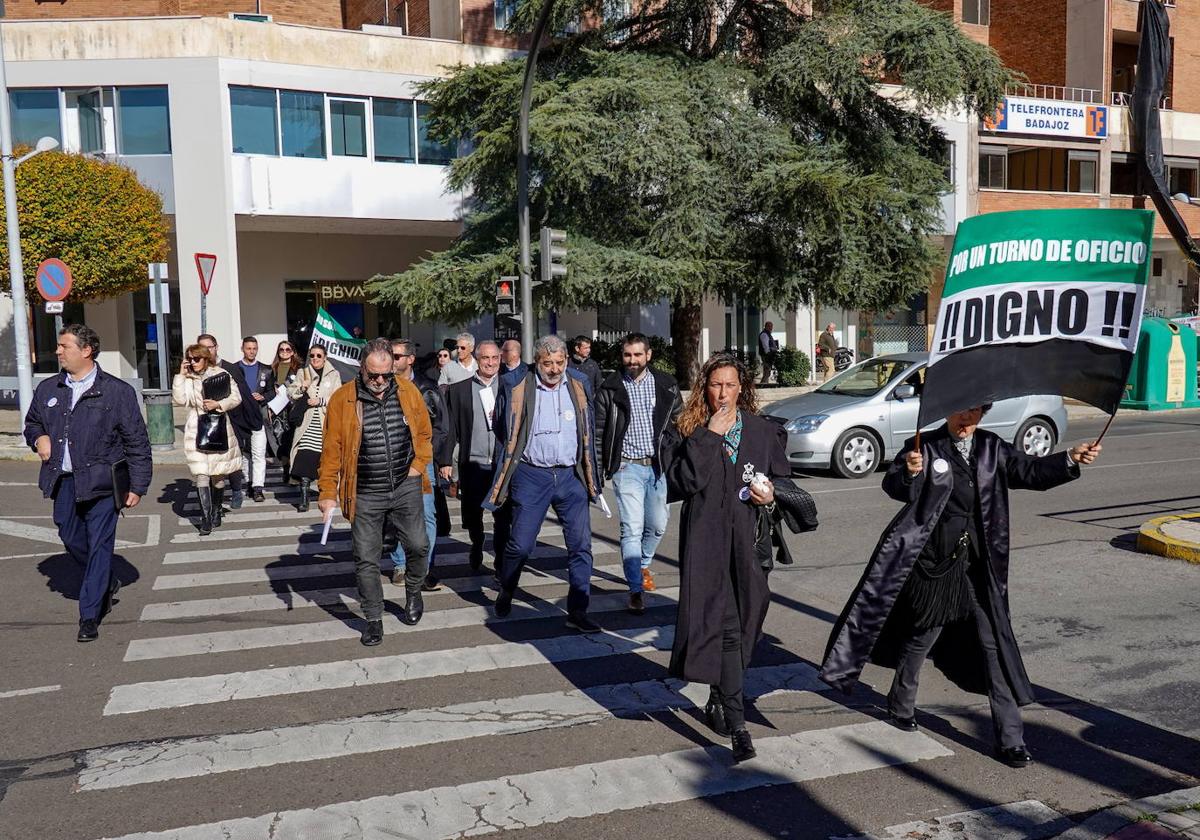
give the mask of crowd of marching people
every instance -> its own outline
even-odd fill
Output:
[[[608,508],[601,491],[611,485],[620,523],[620,545],[630,613],[642,614],[655,583],[653,562],[668,525],[670,501],[680,502],[679,597],[669,674],[711,686],[704,714],[713,731],[729,739],[736,762],[756,755],[745,721],[743,682],[771,601],[767,575],[775,564],[792,562],[786,535],[817,527],[813,499],[791,479],[784,427],[760,414],[752,371],[734,355],[720,353],[707,360],[687,397],[672,376],[654,369],[649,337],[630,333],[621,343],[622,368],[606,375],[590,357],[590,341],[542,337],[526,365],[518,342],[479,341],[464,332],[423,371],[412,340],[379,338],[366,343],[358,372],[344,381],[322,345],[312,345],[303,361],[292,344],[281,341],[270,364],[259,362],[257,340],[244,338],[239,362],[224,360],[215,337],[204,334],[188,347],[172,388],[174,403],[187,409],[183,446],[199,503],[201,535],[221,526],[226,489],[232,509],[248,498],[263,501],[268,451],[299,487],[301,512],[314,501],[326,519],[338,509],[349,524],[366,647],[383,643],[384,573],[404,589],[403,623],[415,626],[424,614],[423,594],[441,588],[435,573],[437,537],[450,531],[446,497],[458,497],[472,572],[484,572],[490,524],[495,616],[508,616],[550,510],[562,528],[567,556],[567,626],[583,634],[602,632],[588,612],[593,568],[591,507]],[[1071,480],[1100,453],[1096,443],[1035,458],[978,426],[989,405],[954,411],[940,428],[907,442],[883,478],[883,491],[901,504],[832,631],[819,676],[833,686],[850,690],[868,661],[896,670],[886,711],[893,726],[915,732],[918,675],[927,656],[959,686],[990,698],[998,759],[1017,768],[1031,763],[1018,710],[1033,699],[1008,614],[1008,489],[1048,489]],[[99,370],[99,335],[84,325],[68,325],[59,336],[57,354],[63,373],[40,383],[24,426],[27,443],[42,459],[40,482],[67,552],[84,568],[78,640],[93,641],[119,585],[110,571],[118,510],[136,505],[149,489],[152,468],[146,428],[131,386]]]

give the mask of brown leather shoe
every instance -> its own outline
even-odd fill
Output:
[[[642,571],[643,591],[655,591],[656,587],[653,575],[649,569],[650,568],[643,568]]]

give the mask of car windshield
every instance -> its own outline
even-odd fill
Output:
[[[819,387],[816,392],[865,397],[873,396],[916,363],[904,359],[874,358],[852,367]]]

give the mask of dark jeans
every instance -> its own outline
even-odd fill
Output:
[[[98,618],[102,601],[111,584],[111,568],[118,515],[111,495],[76,503],[73,475],[62,475],[53,493],[53,518],[65,549],[75,562],[84,568],[84,576],[79,595],[79,614],[81,620]]]
[[[512,512],[511,533],[505,549],[504,561],[500,574],[503,590],[512,593],[518,586],[521,572],[534,548],[547,512],[552,506],[562,525],[567,550],[569,579],[568,612],[574,614],[586,613],[590,597],[590,579],[593,565],[588,494],[572,467],[542,468],[523,463],[517,466],[510,485]]]
[[[742,653],[741,623],[736,601],[735,590],[731,588],[727,601],[722,626],[722,652],[720,682],[718,686],[728,725],[731,730],[744,728],[745,722],[743,689],[745,670]]]
[[[997,646],[988,613],[975,601],[973,605],[975,626],[985,654],[989,701],[995,738],[998,745],[1006,748],[1024,745],[1023,727],[1018,704],[1013,696],[999,659]],[[915,631],[904,644],[888,696],[889,712],[898,717],[910,718],[914,715],[921,666],[943,630],[941,626]]]
[[[463,528],[468,532],[472,548],[482,549],[485,535],[483,502],[486,498],[493,479],[493,467],[468,463],[460,468],[459,483],[459,496]],[[493,513],[493,546],[497,569],[501,569],[505,546],[510,536],[512,514],[510,501]]]
[[[368,621],[381,620],[383,610],[383,594],[380,567],[385,525],[390,524],[395,530],[408,559],[405,571],[406,592],[418,592],[428,572],[428,539],[426,535],[421,476],[407,476],[391,493],[360,495],[356,497],[351,533],[360,602],[365,617]]]

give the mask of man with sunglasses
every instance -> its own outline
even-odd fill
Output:
[[[444,386],[467,380],[474,376],[479,366],[473,356],[476,342],[474,337],[471,333],[463,332],[456,337],[456,350],[457,356],[444,366],[441,370],[438,384]]]
[[[366,344],[359,376],[342,386],[329,399],[319,473],[319,508],[328,517],[336,505],[351,523],[351,538],[360,602],[367,623],[359,641],[367,647],[382,643],[383,592],[379,569],[386,523],[396,529],[407,560],[404,576],[406,599],[402,623],[415,626],[423,615],[422,586],[428,571],[428,540],[425,529],[423,494],[433,492],[427,473],[433,457],[431,421],[421,393],[412,382],[394,374],[391,341],[379,337]]]

